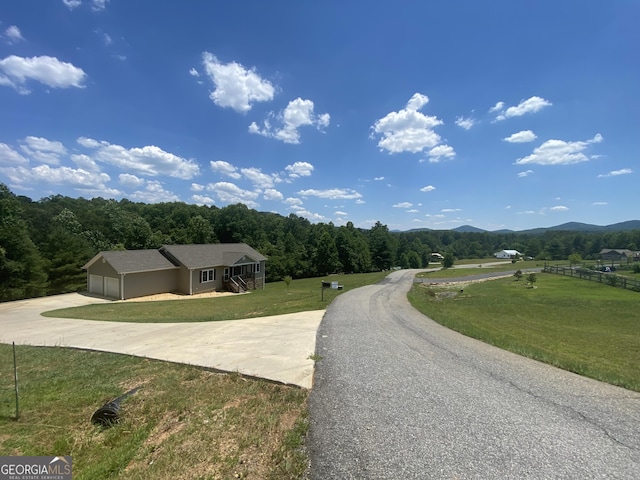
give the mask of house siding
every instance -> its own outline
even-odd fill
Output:
[[[124,275],[124,297],[125,299],[170,292],[174,292],[178,290],[177,280],[174,269],[161,271],[133,273]]]

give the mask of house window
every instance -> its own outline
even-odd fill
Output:
[[[255,266],[255,273],[259,273],[260,271],[260,263],[256,263]]]
[[[208,269],[206,270],[201,270],[200,275],[200,282],[203,283],[215,281],[215,269]]]

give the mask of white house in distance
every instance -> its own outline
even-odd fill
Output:
[[[495,253],[494,256],[499,259],[512,259],[516,258],[516,256],[522,257],[524,255],[516,250],[505,249]]]

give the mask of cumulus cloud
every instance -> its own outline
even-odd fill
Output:
[[[267,200],[281,200],[285,197],[282,193],[275,189],[266,189],[263,194],[264,199]]]
[[[444,123],[436,117],[425,115],[419,111],[429,100],[426,95],[416,93],[411,98],[404,109],[390,113],[376,121],[372,127],[371,139],[380,136],[378,146],[382,152],[384,150],[390,153],[410,152],[415,153],[421,152],[427,148],[432,148],[439,144],[440,136],[432,129]]]
[[[529,176],[532,172],[533,174],[533,170],[527,170],[518,173],[517,176],[521,178]]]
[[[281,123],[282,127],[274,127],[269,119],[264,120],[261,128],[256,122],[252,122],[249,126],[249,132],[253,134],[258,134],[270,138],[274,138],[289,144],[300,144],[300,138],[299,128],[305,126],[314,126],[319,130],[321,130],[329,125],[330,121],[330,115],[326,113],[318,115],[314,113],[314,104],[312,100],[298,98],[290,101],[286,108],[277,115],[271,114],[271,117]]]
[[[241,174],[238,172],[236,167],[225,161],[211,161],[210,164],[212,171],[222,175],[227,176],[236,180],[241,178]]]
[[[68,88],[72,87],[83,88],[83,82],[87,76],[81,68],[76,67],[70,63],[63,62],[54,57],[44,56],[26,58],[12,55],[0,60],[0,85],[12,87],[22,94],[29,94],[30,92],[25,85],[28,80],[34,80],[53,88]]]
[[[450,213],[463,211],[461,209],[457,208],[445,208],[440,211],[443,213]]]
[[[4,143],[0,143],[0,165],[17,166],[24,166],[28,165],[29,161],[28,159],[24,157],[10,146]]]
[[[489,111],[493,113],[499,113],[495,120],[500,121],[509,118],[537,112],[543,108],[552,105],[552,103],[545,99],[537,96],[533,96],[528,99],[521,101],[518,105],[509,107],[504,111],[504,102],[499,102]]]
[[[253,167],[251,168],[242,168],[241,171],[242,175],[249,180],[256,186],[263,189],[272,188],[274,184],[282,181],[277,174],[268,174],[264,173],[258,168]]]
[[[24,144],[20,146],[24,153],[28,155],[32,159],[45,163],[56,165],[60,164],[60,158],[62,155],[66,155],[67,151],[61,142],[55,141],[51,141],[41,137],[28,136],[24,140]]]
[[[166,175],[172,177],[182,179],[190,179],[200,173],[199,165],[193,160],[183,158],[163,150],[156,146],[149,146],[130,148],[84,137],[80,137],[77,142],[84,147],[94,149],[93,158],[99,161],[119,168],[123,170],[136,172],[143,175],[150,176]]]
[[[513,134],[507,137],[503,138],[503,142],[504,141],[511,143],[525,143],[533,141],[538,137],[530,130],[524,130]]]
[[[260,205],[255,201],[259,195],[259,193],[252,191],[244,190],[232,183],[228,182],[219,182],[215,183],[211,183],[206,186],[206,190],[213,193],[219,200],[225,204],[233,204],[240,203],[244,204],[250,208],[256,208]]]
[[[599,201],[597,202],[593,202],[593,204],[591,205],[598,206],[603,206],[608,205],[608,202]]]
[[[470,118],[465,118],[461,116],[456,118],[455,124],[460,127],[466,130],[470,130],[475,124],[476,122],[474,119]]]
[[[19,41],[23,41],[24,39],[20,30],[17,26],[13,25],[11,25],[4,31],[4,35],[8,40],[9,43],[15,43]]]
[[[92,10],[97,11],[101,11],[105,9],[110,0],[92,0]]]
[[[215,200],[210,197],[206,195],[193,194],[191,198],[195,204],[200,205],[213,205],[215,204]]]
[[[324,190],[310,189],[302,190],[296,193],[302,196],[310,196],[334,200],[339,199],[343,199],[347,200],[352,199],[358,199],[362,197],[362,195],[356,191],[351,189],[330,189]]]
[[[437,188],[431,185],[429,185],[424,187],[423,187],[419,190],[422,192],[430,192],[436,189]]]
[[[443,159],[447,159],[454,158],[456,154],[454,150],[451,146],[447,145],[439,145],[429,150],[428,154],[430,163],[439,163]]]
[[[31,168],[27,168],[23,166],[10,167],[2,169],[2,173],[9,178],[14,184],[26,187],[39,183],[80,187],[84,189],[97,189],[101,191],[108,190],[105,185],[111,179],[107,173],[91,172],[81,169],[76,169],[64,166],[62,167],[52,167],[45,164]]]
[[[592,139],[584,141],[568,142],[560,140],[548,140],[534,150],[532,154],[526,157],[518,159],[515,164],[522,165],[529,164],[552,165],[559,165],[574,164],[590,160],[583,152],[592,144],[602,142],[603,138],[600,134],[596,134]]]
[[[633,173],[632,169],[628,168],[622,168],[624,169],[610,171],[606,174],[602,174],[598,175],[598,178],[609,177],[616,176],[625,175]]]
[[[202,54],[204,70],[214,85],[214,90],[210,92],[210,99],[217,105],[224,108],[231,108],[237,112],[245,113],[252,109],[253,102],[261,102],[273,100],[275,92],[274,86],[267,80],[262,79],[256,72],[256,68],[247,69],[241,64],[234,62],[225,64],[221,62],[212,54],[208,52]]]
[[[310,176],[314,170],[314,166],[307,162],[295,162],[294,164],[286,166],[285,170],[288,174],[290,178],[296,178]]]
[[[194,68],[191,68],[189,71],[189,73],[191,76],[198,77],[200,76],[198,71]]]
[[[72,10],[76,8],[81,5],[82,1],[80,0],[62,0],[65,6]]]
[[[120,174],[118,178],[120,183],[124,186],[130,188],[138,188],[142,186],[146,183],[145,179],[137,177],[137,176],[129,174]]]
[[[402,202],[392,205],[393,208],[410,208],[414,205],[412,203],[408,202]]]
[[[548,208],[551,211],[557,212],[564,211],[568,211],[569,209],[569,208],[563,205],[559,205]]]

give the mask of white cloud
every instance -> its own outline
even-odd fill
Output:
[[[244,177],[248,179],[255,185],[260,188],[264,189],[273,187],[275,183],[281,182],[281,180],[277,174],[266,174],[261,171],[261,169],[253,167],[254,168],[242,168],[241,172]]]
[[[111,36],[106,33],[103,33],[102,36],[105,46],[108,46],[112,44],[113,42]]]
[[[524,143],[533,141],[538,137],[530,130],[524,130],[513,134],[508,137],[503,138],[503,142],[504,141],[511,143]]]
[[[392,153],[408,152],[417,153],[429,148],[435,147],[440,141],[440,137],[432,128],[444,123],[435,116],[427,116],[418,111],[428,102],[428,97],[416,92],[408,102],[405,108],[397,112],[391,112],[382,118],[377,120],[371,128],[372,130],[371,138],[375,138],[377,134],[381,136],[377,146],[382,150]]]
[[[0,165],[17,166],[25,166],[29,164],[29,160],[18,153],[18,152],[8,145],[4,143],[0,143]]]
[[[81,0],[62,0],[65,6],[72,10],[81,5]]]
[[[521,116],[529,113],[533,113],[537,112],[543,108],[552,105],[552,103],[538,96],[534,96],[522,101],[516,106],[509,107],[505,110],[501,110],[504,108],[504,102],[498,102],[489,112],[501,112],[496,118],[498,121],[513,117]],[[497,109],[498,105],[502,108]]]
[[[264,199],[267,200],[283,200],[284,197],[282,193],[277,190],[273,189],[266,189],[263,194]]]
[[[598,178],[609,177],[616,176],[625,175],[633,173],[632,169],[628,168],[623,168],[623,169],[611,171],[610,172],[606,174],[602,174],[598,175]]]
[[[454,150],[451,146],[447,145],[438,145],[430,150],[428,153],[430,163],[436,163],[440,162],[444,158],[454,158],[456,154]]]
[[[206,190],[214,193],[215,196],[225,204],[232,204],[241,203],[250,208],[256,208],[260,205],[254,201],[259,197],[259,193],[242,189],[230,182],[219,182],[206,185]]]
[[[296,162],[293,164],[285,167],[285,171],[288,173],[290,178],[297,178],[302,177],[311,176],[314,169],[313,165],[307,162]]]
[[[199,77],[199,73],[195,68],[191,68],[189,71],[190,76]]]
[[[376,177],[375,176],[374,181],[382,181],[386,178],[383,176],[379,176],[381,177]]]
[[[13,25],[10,25],[4,32],[4,36],[5,36],[9,39],[9,43],[14,43],[19,41],[23,41],[24,39],[20,30],[17,26]]]
[[[147,203],[174,202],[180,201],[179,196],[169,191],[165,190],[161,182],[155,180],[151,180],[146,182],[145,190],[138,190],[128,196],[132,199],[142,202]]]
[[[315,126],[319,131],[330,124],[330,115],[326,113],[318,115],[314,114],[314,105],[313,101],[298,97],[297,99],[290,101],[286,108],[276,116],[270,114],[282,124],[281,128],[273,127],[269,119],[264,120],[261,128],[256,122],[252,122],[249,126],[249,132],[253,134],[258,134],[270,138],[274,138],[289,144],[300,144],[300,137],[299,128],[303,126]]]
[[[137,177],[137,176],[129,174],[119,174],[119,182],[124,186],[130,188],[138,188],[145,184],[145,179]]]
[[[362,197],[362,195],[356,191],[351,189],[331,189],[323,190],[310,189],[306,190],[302,190],[296,193],[302,196],[312,196],[316,197],[329,199],[333,200],[340,199],[358,199]]]
[[[529,176],[532,172],[533,174],[533,170],[527,170],[518,173],[517,176],[521,178]]]
[[[419,190],[422,192],[430,192],[435,190],[437,188],[431,185],[429,185],[424,187],[423,187]]]
[[[205,186],[200,184],[194,183],[192,183],[190,189],[195,192],[200,192],[204,191],[205,187]]]
[[[111,179],[107,173],[91,172],[81,169],[74,169],[66,166],[60,167],[50,167],[49,165],[43,164],[30,169],[20,166],[9,168],[4,168],[3,173],[12,180],[13,183],[25,186],[31,186],[35,183],[42,183],[60,185],[66,185],[85,188],[97,188],[102,190],[107,188],[103,185]]]
[[[292,207],[299,207],[303,205],[303,203],[301,199],[292,197],[288,197],[284,202]]]
[[[41,137],[28,136],[24,140],[24,144],[21,148],[29,157],[40,162],[56,165],[60,164],[60,155],[66,155],[67,151],[60,141],[51,141]]]
[[[559,206],[554,206],[549,209],[551,211],[557,212],[562,211],[568,211],[569,209],[569,208],[563,205],[557,205]]]
[[[603,206],[608,205],[608,202],[604,202],[600,201],[598,202],[593,202],[593,204],[591,205],[598,206]]]
[[[132,171],[149,176],[165,175],[176,178],[185,179],[190,179],[200,173],[199,165],[193,160],[188,160],[165,151],[156,146],[137,147],[128,149],[122,146],[113,144],[103,141],[98,141],[81,136],[76,142],[86,147],[96,149],[93,158],[98,161],[114,166],[126,171]]]
[[[234,62],[223,64],[212,54],[204,51],[202,58],[205,71],[216,88],[210,94],[210,99],[217,105],[224,108],[231,108],[237,112],[245,113],[251,110],[253,102],[261,102],[273,100],[275,89],[269,81],[261,78],[256,72],[255,68],[247,69],[241,64]]]
[[[493,113],[501,111],[504,109],[505,103],[502,101],[498,101],[494,106],[489,109],[489,113]]]
[[[241,174],[238,172],[236,167],[225,161],[210,161],[211,170],[219,174],[224,175],[237,180],[241,178]]]
[[[110,0],[92,0],[92,10],[97,11],[101,11],[105,9]]]
[[[413,206],[413,204],[409,202],[402,202],[392,205],[393,208],[409,208]]]
[[[193,194],[191,198],[194,202],[195,204],[200,205],[214,205],[215,201],[210,197],[205,195],[201,195]]]
[[[466,130],[470,130],[475,124],[476,122],[474,119],[470,118],[465,118],[461,116],[456,118],[455,124],[460,127]]]
[[[48,86],[54,88],[67,88],[72,87],[83,88],[83,82],[86,76],[85,72],[80,68],[76,67],[70,63],[63,62],[54,57],[44,56],[26,58],[13,55],[0,60],[0,85],[8,86],[12,87],[22,94],[27,94],[31,92],[25,87],[25,83],[29,80],[35,80]]]
[[[529,164],[552,165],[560,165],[573,164],[590,160],[583,152],[590,144],[603,142],[603,138],[600,134],[596,134],[592,139],[586,141],[568,142],[560,140],[548,140],[534,150],[532,154],[526,157],[518,159],[514,164],[521,165]]]
[[[461,209],[457,208],[445,208],[440,211],[443,213],[450,213],[463,211]]]

